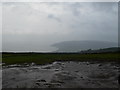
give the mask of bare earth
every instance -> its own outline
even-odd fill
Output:
[[[82,62],[74,62],[70,61],[68,62],[55,62],[51,64],[45,65],[33,65],[26,67],[15,65],[17,66],[13,65],[7,67],[3,67],[3,72],[2,76],[3,82],[2,80],[3,88],[49,88],[47,87],[52,88],[118,88],[118,78],[119,70],[120,66],[118,64],[107,62],[102,63]]]

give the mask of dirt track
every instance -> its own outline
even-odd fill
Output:
[[[4,67],[3,70],[3,84],[3,88],[46,88],[50,87],[51,88],[118,88],[118,83],[117,79],[119,72],[119,65],[114,63],[109,63],[103,62],[105,63],[80,62],[75,62],[69,61],[71,62],[55,62],[51,64],[47,65],[34,65],[27,67],[20,66],[18,67],[14,66]]]

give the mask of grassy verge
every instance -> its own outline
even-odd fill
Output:
[[[118,53],[112,53],[96,54],[51,54],[53,53],[49,54],[44,53],[46,54],[40,54],[26,53],[27,54],[23,53],[25,54],[2,54],[2,63],[5,63],[5,65],[16,64],[31,63],[33,62],[37,64],[44,64],[51,63],[55,61],[71,61],[69,60],[76,61],[92,61],[90,60],[95,61],[116,61],[120,60],[120,54]]]

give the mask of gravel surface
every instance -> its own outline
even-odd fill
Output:
[[[51,64],[45,65],[36,65],[32,63],[32,65],[23,66],[17,65],[12,65],[4,67],[3,66],[2,79],[3,80],[2,82],[3,88],[118,88],[118,80],[119,70],[120,66],[116,63],[108,62],[101,63],[95,62],[74,62],[70,61],[68,62],[55,62]]]

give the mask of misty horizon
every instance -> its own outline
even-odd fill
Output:
[[[67,52],[72,49],[73,49],[73,52],[78,52],[79,51],[92,49],[90,50],[96,50],[110,48],[117,48],[118,47],[118,43],[116,42],[102,41],[95,41],[87,40],[83,40],[81,41],[66,41],[60,42],[50,45],[51,47],[56,48],[52,51],[37,51],[39,50],[35,51],[28,51],[30,50],[26,51],[1,51],[4,52],[42,52],[40,53],[44,52],[42,53],[46,52],[50,53],[48,52],[62,52],[58,50],[61,48],[61,44],[62,46],[62,48],[63,52]],[[76,44],[78,49],[74,49],[76,48]],[[67,51],[66,48],[68,47],[69,47]],[[94,47],[91,47],[91,43],[92,45]],[[72,44],[72,48],[71,46]]]

